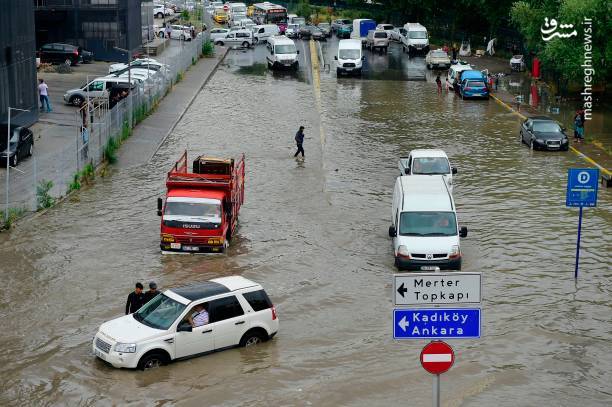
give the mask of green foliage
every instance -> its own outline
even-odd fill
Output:
[[[8,213],[8,217],[5,216],[3,219],[2,227],[7,230],[11,228],[15,221],[24,215],[26,209],[22,208],[9,208]]]
[[[175,79],[175,83],[176,83],[180,82],[183,78],[183,74],[182,72],[178,72]]]
[[[214,46],[212,42],[210,41],[204,41],[202,45],[202,53],[205,57],[209,57],[214,55]]]
[[[296,14],[300,16],[305,17],[307,20],[311,18],[310,17],[313,11],[313,9],[310,4],[308,0],[300,0],[296,8]]]
[[[68,188],[68,193],[72,192],[73,191],[80,190],[81,186],[80,179],[80,174],[79,172],[75,172],[77,173],[73,174],[73,179]]]
[[[185,20],[189,20],[190,16],[190,14],[188,10],[183,10],[180,15],[181,19]]]
[[[53,182],[48,180],[42,180],[37,186],[36,190],[37,202],[37,209],[39,210],[48,208],[52,207],[55,203],[55,199],[49,193],[53,186]]]
[[[126,119],[123,123],[123,124],[120,136],[120,141],[122,142],[129,138],[131,134],[131,129],[128,121]]]
[[[114,138],[116,137],[110,137],[104,149],[104,156],[106,160],[109,164],[113,164],[116,163],[117,159],[116,152],[119,146],[119,142]]]

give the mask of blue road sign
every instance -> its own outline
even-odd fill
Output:
[[[566,206],[571,207],[592,207],[596,206],[599,175],[599,169],[594,169],[570,168],[568,171],[568,178],[566,198]]]
[[[481,316],[481,310],[476,308],[460,308],[456,309],[440,308],[435,309],[393,309],[393,316],[394,324],[393,335],[394,339],[459,339],[480,338]]]

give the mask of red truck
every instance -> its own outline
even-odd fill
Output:
[[[160,249],[164,252],[224,252],[236,229],[239,211],[244,199],[244,182],[245,170],[244,153],[237,162],[233,159],[222,159],[200,156],[193,161],[192,173],[188,170],[187,150],[168,172],[166,182],[167,192],[165,202],[158,197],[158,214],[161,218]]]

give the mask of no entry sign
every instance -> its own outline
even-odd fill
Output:
[[[447,371],[448,371],[454,362],[454,353],[451,346],[441,341],[433,341],[426,345],[421,352],[420,359],[423,368],[430,373],[438,375]]]

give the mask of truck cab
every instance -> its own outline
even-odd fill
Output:
[[[223,252],[228,246],[237,225],[238,213],[244,198],[244,156],[237,162],[233,159],[223,159],[200,156],[194,160],[191,173],[187,166],[187,153],[186,151],[168,174],[166,182],[167,190],[165,202],[162,198],[158,198],[158,214],[161,218],[160,247],[163,253],[181,252],[196,253],[210,252],[215,253]]]

